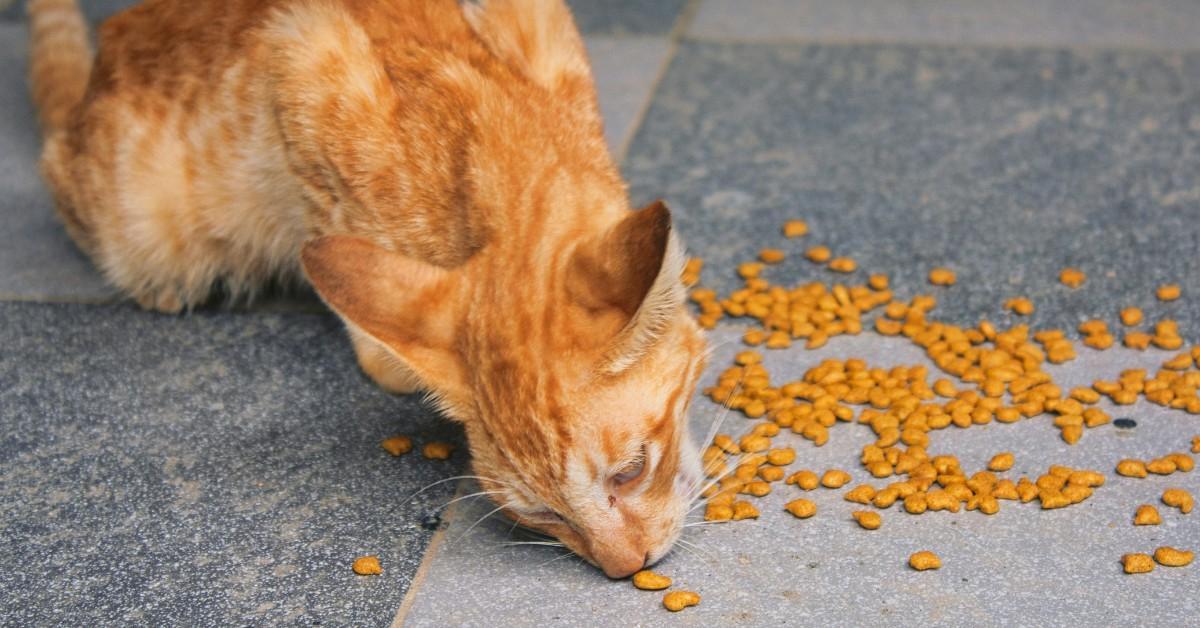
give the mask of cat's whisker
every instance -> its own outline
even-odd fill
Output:
[[[436,486],[449,482],[466,479],[484,480],[498,484],[502,486],[508,486],[507,483],[494,478],[475,475],[460,475],[436,481],[425,486],[420,489],[401,502],[401,505],[405,504],[426,491]]]
[[[677,539],[677,543],[679,547],[688,551],[700,558],[709,561],[715,561],[717,557],[710,552],[699,546],[683,539]]]
[[[537,546],[560,547],[566,547],[563,543],[559,542],[541,541],[523,541],[519,542],[502,542],[497,545],[508,547],[513,546]]]
[[[488,495],[501,495],[505,493],[504,491],[481,491],[478,492],[454,498],[442,505],[438,510],[444,510],[453,504],[463,500]]]
[[[576,555],[572,552],[568,550],[563,554],[561,555],[543,562],[537,565],[538,568],[543,567],[549,564],[565,558],[569,558]],[[582,560],[582,557],[579,558]]]
[[[505,505],[498,506],[481,517],[456,538],[455,543],[463,539],[477,526],[485,520],[505,508]]]

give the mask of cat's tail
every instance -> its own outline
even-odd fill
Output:
[[[82,100],[87,87],[93,58],[86,22],[76,0],[30,0],[28,7],[31,46],[30,55],[30,77],[32,97],[36,106],[43,133],[47,136],[66,125],[75,106]]]

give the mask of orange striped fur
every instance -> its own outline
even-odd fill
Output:
[[[75,0],[31,0],[32,86],[44,133],[43,171],[67,231],[110,280],[146,307],[172,313],[204,302],[218,286],[237,296],[251,296],[268,281],[309,281],[345,322],[361,366],[381,386],[395,392],[425,391],[467,431],[475,473],[510,517],[555,536],[613,577],[624,576],[663,556],[678,536],[699,469],[686,429],[687,405],[704,362],[705,340],[682,306],[681,255],[665,205],[630,212],[624,186],[604,143],[590,66],[569,12],[560,0],[496,0],[462,6],[453,0],[149,0],[104,22],[93,60]]]

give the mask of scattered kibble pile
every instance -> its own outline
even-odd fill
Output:
[[[742,437],[719,433],[701,455],[707,477],[705,520],[712,522],[738,520],[738,509],[750,511],[750,499],[768,494],[779,480],[805,491],[842,488],[852,483],[851,474],[841,469],[783,471],[796,457],[794,449],[776,447],[771,439],[787,429],[818,446],[826,445],[835,426],[853,422],[868,426],[874,436],[861,450],[861,467],[880,484],[860,483],[844,491],[845,500],[877,509],[853,511],[852,518],[862,528],[873,531],[883,525],[879,511],[896,507],[911,515],[943,511],[995,514],[1004,502],[1036,503],[1043,509],[1060,509],[1084,502],[1106,483],[1105,473],[1051,464],[1041,476],[1004,477],[1016,464],[1012,452],[998,452],[982,470],[966,471],[954,455],[929,453],[939,430],[1049,418],[1065,442],[1074,446],[1091,430],[1113,420],[1098,404],[1104,398],[1121,407],[1141,400],[1200,416],[1200,346],[1176,354],[1152,374],[1145,369],[1125,369],[1115,381],[1100,380],[1067,390],[1043,366],[1076,360],[1076,344],[1060,329],[1033,329],[1025,323],[1003,329],[986,320],[970,328],[934,320],[935,296],[922,294],[903,301],[891,292],[886,274],[872,274],[864,285],[812,282],[796,286],[775,285],[767,277],[768,267],[787,258],[787,250],[764,248],[756,260],[736,267],[744,285],[724,296],[709,288],[695,287],[690,291],[703,327],[712,329],[723,317],[750,321],[742,340],[747,346],[703,393],[713,401],[756,421]],[[859,358],[824,360],[795,381],[774,382],[759,350],[784,349],[797,342],[816,350],[838,335],[857,335],[869,327],[884,336],[904,337],[925,351],[939,372],[922,365],[872,365]],[[1084,346],[1105,351],[1119,342],[1133,349],[1182,350],[1184,344],[1174,320],[1165,319],[1140,332],[1146,314],[1135,306],[1116,312],[1125,331],[1121,335],[1099,319],[1078,325]],[[1136,478],[1192,471],[1195,462],[1189,454],[1176,452],[1150,460],[1126,459],[1114,464],[1117,475]],[[1131,553],[1122,558],[1127,573],[1144,573],[1158,564],[1188,564],[1191,552],[1162,547],[1154,555]],[[820,244],[805,248],[804,258],[834,271],[853,272],[859,265]],[[1190,492],[1174,487],[1164,492],[1160,501],[1186,515],[1194,505]],[[788,500],[783,509],[800,520],[817,515],[817,505],[809,499]],[[958,279],[952,268],[931,268],[927,278],[933,286],[952,287]],[[1154,505],[1139,506],[1133,525],[1159,525],[1163,519]],[[1060,282],[1073,290],[1088,281],[1082,269],[1065,268],[1057,275]],[[908,562],[916,570],[940,568],[940,559],[931,552],[917,552]],[[1003,307],[1025,317],[1037,309],[1030,299],[1016,295]],[[787,239],[805,237],[810,231],[803,221],[791,221],[782,228]],[[1178,285],[1163,285],[1154,294],[1167,302],[1180,296]],[[689,278],[689,285],[700,283],[699,263]],[[1200,452],[1200,436],[1191,441],[1192,453]],[[872,324],[863,320],[879,310]]]

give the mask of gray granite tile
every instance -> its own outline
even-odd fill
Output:
[[[664,35],[671,31],[684,8],[687,4],[687,0],[567,0],[580,31],[587,34],[628,35],[644,35],[653,34]]]
[[[702,3],[688,34],[701,37],[771,40],[786,39],[823,42],[872,41],[947,43],[998,45],[1139,47],[1195,49],[1200,45],[1196,25],[1200,20],[1200,5],[1190,0],[985,0],[760,0],[749,2],[736,0],[707,0]]]
[[[605,133],[610,149],[619,154],[634,132],[641,113],[650,101],[656,81],[669,54],[670,44],[666,38],[588,36],[585,40],[588,50],[605,126]]]
[[[1145,306],[1149,319],[1176,318],[1186,339],[1200,340],[1200,274],[1195,273],[1200,226],[1200,53],[1084,52],[901,46],[769,46],[684,42],[667,73],[623,163],[635,204],[663,196],[672,207],[693,253],[710,261],[703,281],[724,290],[736,285],[733,264],[751,259],[761,246],[781,246],[793,256],[767,275],[776,281],[865,281],[865,271],[891,273],[899,295],[933,292],[941,296],[937,316],[963,325],[985,318],[1008,320],[1001,306],[1008,297],[1026,295],[1037,303],[1036,325],[1074,328],[1079,321],[1098,315],[1113,324],[1119,307]],[[861,271],[847,278],[813,266],[798,254],[816,243],[857,259]],[[935,290],[925,281],[929,269],[945,264],[958,272],[958,286]],[[793,216],[809,220],[812,234],[801,240],[783,241],[778,226]],[[1075,291],[1057,283],[1058,271],[1069,264],[1085,270],[1091,279]],[[1169,305],[1156,302],[1153,287],[1168,281],[1182,284],[1185,297]]]
[[[80,7],[91,22],[97,23],[110,16],[133,5],[139,4],[139,0],[78,0]],[[0,20],[17,21],[24,20],[27,0],[9,0],[0,2]]]
[[[41,143],[26,84],[27,60],[27,35],[24,23],[0,23],[0,134],[5,149],[0,150],[0,189],[5,192],[0,204],[0,298],[73,299],[98,300],[112,297],[113,292],[83,254],[76,249],[55,217],[54,209],[40,177],[37,164]]]
[[[1006,501],[993,517],[974,512],[909,515],[894,508],[883,513],[883,528],[868,532],[857,527],[849,513],[862,507],[842,500],[842,491],[820,490],[807,493],[776,483],[773,493],[754,502],[762,513],[760,520],[691,527],[683,537],[700,547],[697,553],[677,548],[655,569],[675,579],[675,587],[701,593],[701,605],[671,616],[661,607],[662,592],[637,591],[628,581],[610,581],[596,569],[546,547],[504,547],[512,524],[491,518],[468,530],[490,507],[480,503],[456,513],[447,530],[447,542],[432,559],[424,585],[418,590],[405,626],[521,626],[798,625],[829,626],[902,625],[1025,625],[1052,626],[1169,624],[1199,612],[1194,566],[1182,569],[1159,568],[1145,577],[1121,574],[1120,555],[1134,551],[1151,552],[1160,545],[1192,547],[1200,536],[1200,518],[1162,509],[1165,524],[1151,528],[1130,525],[1137,504],[1155,502],[1166,485],[1200,488],[1196,474],[1139,480],[1117,477],[1110,471],[1121,456],[1145,457],[1182,449],[1197,431],[1195,417],[1142,404],[1120,411],[1138,419],[1139,426],[1129,431],[1107,426],[1090,430],[1076,447],[1063,444],[1047,417],[1014,424],[953,428],[934,434],[930,453],[954,452],[971,473],[1000,451],[1014,451],[1017,463],[1007,476],[1044,473],[1051,463],[1098,469],[1111,477],[1088,502],[1055,512]],[[790,381],[824,358],[858,356],[879,367],[924,362],[923,354],[906,341],[868,336],[838,338],[814,353],[796,349],[766,352],[766,365],[778,381]],[[857,463],[860,448],[873,438],[865,427],[844,423],[832,429],[829,443],[819,449],[787,432],[774,440],[797,448],[798,460],[788,470],[846,468],[858,482],[872,481]],[[1165,353],[1142,354],[1116,349],[1105,352],[1082,351],[1078,361],[1049,369],[1063,385],[1081,384],[1128,367],[1157,365]],[[739,349],[739,328],[726,326],[711,335],[716,349],[708,383]],[[909,554],[926,548],[939,553],[944,565],[938,572],[915,573],[905,565]],[[703,433],[720,414],[714,403],[697,398],[691,419],[695,433]],[[818,503],[818,515],[802,522],[781,511],[784,503],[801,495]],[[739,415],[727,417],[722,430],[738,435],[752,425]]]
[[[0,303],[0,595],[4,625],[175,625],[384,624],[390,621],[412,578],[432,533],[420,525],[422,516],[450,497],[450,482],[405,503],[417,488],[462,471],[464,452],[445,462],[427,461],[415,453],[393,459],[378,446],[381,439],[396,433],[459,440],[461,431],[434,416],[416,398],[388,396],[360,375],[339,324],[331,315],[211,314],[171,317],[142,313],[129,308]],[[359,577],[350,571],[352,559],[363,554],[379,554],[385,570],[380,577]]]

